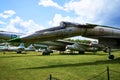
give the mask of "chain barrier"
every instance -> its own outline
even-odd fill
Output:
[[[107,71],[105,69],[104,71],[93,77],[88,79],[88,80],[92,80],[100,76]]]
[[[111,69],[109,70],[116,73],[120,73],[119,71],[111,70]]]
[[[99,77],[106,72],[107,72],[106,68],[105,70],[101,72],[97,75],[92,77],[92,78],[87,79],[87,80],[91,80],[95,79]],[[59,79],[54,77],[53,78],[51,74],[50,77],[46,79],[49,80],[61,80]],[[119,74],[120,72],[119,71],[115,71],[115,70],[110,69],[108,70],[116,73]]]

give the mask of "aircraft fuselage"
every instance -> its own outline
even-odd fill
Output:
[[[22,35],[24,34],[22,34],[11,32],[4,31],[0,31],[0,39],[3,40],[7,40],[15,38],[21,36]]]
[[[86,27],[87,25],[81,25],[77,26],[65,26],[67,27],[61,26],[55,27],[41,31],[38,31],[31,35],[23,36],[21,38],[23,42],[27,42],[34,41],[38,42],[43,41],[48,41],[60,39],[71,37],[75,36],[79,36],[81,35],[87,37],[99,39],[100,38],[115,38],[120,39],[120,29],[108,27],[100,26],[90,27]]]

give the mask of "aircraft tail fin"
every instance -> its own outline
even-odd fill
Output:
[[[21,44],[17,47],[19,47],[18,50],[23,51],[25,48],[24,43],[19,43]]]
[[[35,50],[35,48],[32,44],[26,48],[28,48],[28,50]]]

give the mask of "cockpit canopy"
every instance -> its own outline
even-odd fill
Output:
[[[61,27],[75,27],[84,28],[84,27],[88,28],[92,28],[99,25],[94,24],[88,24],[90,23],[83,24],[75,23],[62,21],[60,24]]]
[[[69,22],[62,21],[61,23],[60,21],[60,26],[63,27],[76,27],[81,25],[81,24]]]

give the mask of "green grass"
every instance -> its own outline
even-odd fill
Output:
[[[100,52],[99,52],[95,55],[94,55],[91,53],[87,53],[83,55],[59,55],[56,53],[53,54],[49,56],[42,56],[41,53],[36,52],[29,52],[26,54],[17,54],[14,52],[8,52],[5,54],[4,55],[1,51],[0,54],[0,80],[48,80],[50,74],[52,74],[53,77],[59,80],[87,80],[95,76],[104,71],[106,72],[102,73],[99,77],[90,80],[107,80],[107,72],[105,71],[107,66],[109,66],[110,70],[110,76],[111,80],[120,80],[120,51],[118,52],[113,52],[113,53],[115,56],[115,60],[108,60],[107,55],[106,53]]]

